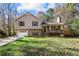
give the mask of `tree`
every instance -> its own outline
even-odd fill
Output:
[[[12,6],[16,5],[15,4],[9,3],[4,3],[0,4],[1,15],[0,13],[2,22],[3,28],[4,30],[3,31],[7,33],[9,35],[11,35],[11,32],[14,32],[14,22],[16,15],[17,11],[16,13],[16,8]],[[5,31],[5,29],[6,29],[6,30]]]
[[[53,16],[54,11],[53,13],[54,9],[52,8],[49,9],[45,12],[49,15],[52,16]]]
[[[77,4],[75,3],[65,3],[67,4],[62,4],[64,5],[60,7],[56,7],[54,10],[54,14],[57,16],[59,16],[63,18],[62,21],[64,21],[64,22],[68,27],[68,28],[71,32],[71,33],[75,34],[79,33],[79,29],[78,31],[79,27],[79,18],[75,16],[79,16],[78,12],[79,13],[77,10]]]
[[[79,17],[75,17],[71,19],[70,20],[67,24],[68,27],[70,31],[74,34],[75,34],[79,33]]]
[[[0,17],[2,24],[1,23],[3,30],[2,31],[6,32],[7,28],[6,30],[6,17],[4,9],[5,11],[5,7],[3,3],[1,4],[0,5]]]
[[[59,5],[62,7],[57,7],[54,9],[54,15],[57,16],[61,17],[63,22],[67,23],[66,22],[67,20],[68,22],[70,18],[71,19],[73,16],[74,18],[76,13],[77,15],[77,11],[76,4],[74,3],[67,3]],[[64,6],[62,6],[62,5],[63,5]]]
[[[66,14],[70,16],[67,18],[71,18],[74,17],[75,12],[77,11],[76,6],[76,4],[74,3],[67,3],[69,4],[65,4],[64,6],[66,9]]]
[[[14,26],[14,22],[16,15],[17,12],[15,7],[14,10],[12,7],[14,4],[9,3],[5,6],[7,6],[7,13],[8,19],[7,17],[8,21],[8,34],[11,35],[13,31],[14,33],[15,31],[14,27],[15,28]]]
[[[45,19],[44,15],[45,13],[41,11],[39,11],[37,17],[38,17],[44,21]]]
[[[49,21],[53,19],[53,16],[54,10],[55,9],[51,8],[47,10],[46,13],[43,14],[44,19],[48,22]]]
[[[48,21],[52,20],[54,17],[53,16],[54,10],[55,9],[51,8],[47,10],[45,15],[47,20]]]

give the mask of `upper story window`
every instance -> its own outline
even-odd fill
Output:
[[[23,21],[19,21],[19,26],[25,26],[25,22]]]
[[[38,26],[38,22],[36,21],[32,21],[32,26]]]

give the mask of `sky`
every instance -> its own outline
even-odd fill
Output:
[[[30,13],[34,15],[38,15],[36,14],[40,11],[46,12],[49,8],[54,8],[55,4],[53,3],[18,3],[20,4],[16,4],[17,8],[17,11],[19,15],[22,14],[29,12]]]

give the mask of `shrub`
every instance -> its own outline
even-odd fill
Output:
[[[75,17],[71,19],[69,19],[70,21],[69,20],[67,24],[69,29],[70,29],[71,33],[75,34],[79,34],[79,17]]]
[[[8,36],[13,36],[17,34],[14,32],[10,32]]]
[[[0,30],[0,36],[1,38],[6,37],[7,37],[7,35],[4,31]]]

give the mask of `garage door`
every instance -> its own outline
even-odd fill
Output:
[[[28,31],[18,31],[18,35],[19,37],[28,36]]]

